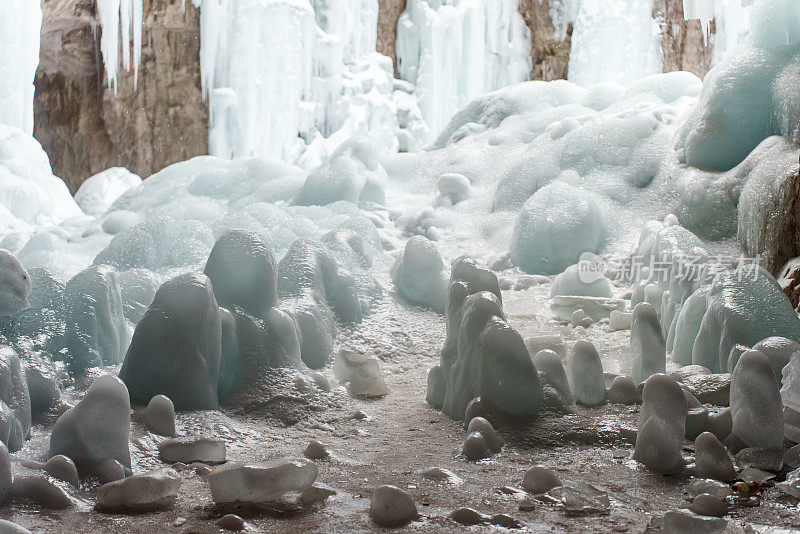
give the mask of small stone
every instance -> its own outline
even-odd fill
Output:
[[[126,475],[125,467],[117,461],[113,459],[107,459],[99,464],[96,468],[96,475],[101,484],[106,484],[115,481],[124,479]]]
[[[726,519],[698,515],[688,510],[673,510],[664,515],[661,532],[665,534],[684,534],[688,533],[699,534],[715,534],[723,532],[727,525]]]
[[[727,505],[725,501],[717,497],[711,495],[707,493],[703,493],[694,498],[690,507],[691,511],[699,515],[715,517],[724,517],[727,513]]]
[[[737,465],[742,468],[752,467],[758,469],[777,473],[783,469],[784,463],[784,448],[776,447],[774,448],[747,448],[738,452],[735,457]]]
[[[64,509],[73,506],[72,499],[65,489],[65,484],[50,477],[45,475],[24,475],[22,476],[16,476],[13,481],[11,495],[16,500],[27,501],[43,508],[56,509]]]
[[[601,490],[589,484],[581,483],[577,483],[572,485],[565,485],[554,487],[546,494],[556,500],[562,503],[564,510],[567,515],[591,515],[595,514],[606,515],[610,513],[610,501],[607,494]]]
[[[534,500],[530,498],[525,498],[519,502],[519,510],[523,512],[530,512],[535,510],[537,506]]]
[[[216,524],[221,528],[226,530],[235,531],[241,531],[245,529],[245,523],[243,519],[237,515],[233,514],[226,514],[218,520]]]
[[[581,325],[582,321],[587,317],[583,309],[577,309],[572,314],[571,323],[573,327]]]
[[[525,473],[521,485],[528,492],[534,494],[542,494],[548,492],[553,488],[562,485],[561,480],[554,471],[543,466],[534,466]]]
[[[309,507],[315,504],[323,501],[329,497],[335,495],[337,493],[334,489],[327,485],[319,482],[316,482],[304,490],[300,495],[299,501],[303,507]]]
[[[331,391],[331,386],[330,382],[327,377],[316,371],[312,371],[311,376],[314,382],[321,390],[326,391]]]
[[[368,415],[362,410],[357,410],[351,415],[352,419],[357,420],[364,420],[368,419]]]
[[[490,410],[488,408],[480,397],[476,397],[470,401],[465,409],[464,422],[464,429],[467,429],[469,424],[474,417],[483,417],[488,419]]]
[[[484,437],[481,432],[475,431],[469,434],[468,434],[462,446],[462,453],[469,461],[479,461],[491,457],[492,453],[488,446]]]
[[[694,364],[696,365],[688,365],[680,368],[669,373],[670,377],[679,382],[683,382],[686,378],[697,375],[710,375],[711,371],[707,368],[703,366]]]
[[[173,523],[174,526],[182,526],[187,522],[187,518],[183,517],[177,517]]]
[[[610,403],[630,405],[636,403],[639,397],[636,386],[632,380],[625,376],[617,376],[614,379],[608,391],[608,399]]]
[[[500,513],[491,516],[488,521],[490,524],[498,526],[503,528],[510,529],[518,529],[522,528],[522,524],[514,518],[506,514]]]
[[[415,503],[408,494],[396,486],[388,485],[381,485],[373,493],[370,506],[370,515],[375,523],[380,526],[390,528],[403,526],[416,519],[419,516]]]
[[[710,413],[708,417],[708,431],[712,432],[721,441],[727,438],[732,433],[732,419],[730,407],[727,407],[716,413]]]
[[[716,406],[728,406],[730,401],[731,374],[699,374],[688,376],[682,380],[683,385],[703,404],[712,404]]]
[[[450,519],[462,525],[469,526],[484,524],[489,521],[489,516],[481,513],[472,508],[466,507],[459,507],[450,514]]]
[[[279,498],[289,492],[302,492],[314,483],[318,474],[317,466],[311,461],[305,458],[283,458],[259,464],[251,464],[229,463],[216,468],[207,476],[213,500],[216,504],[245,503],[260,503],[269,502]]]
[[[609,330],[612,331],[626,330],[630,329],[633,314],[630,312],[626,312],[618,310],[612,310],[609,317]]]
[[[156,395],[149,401],[145,414],[145,420],[147,428],[152,432],[161,436],[172,437],[176,437],[175,420],[175,409],[172,401],[164,395]]]
[[[693,479],[687,486],[686,490],[690,498],[693,499],[701,494],[709,494],[719,499],[724,499],[732,494],[732,491],[729,485],[716,480],[706,479]]]
[[[133,475],[124,479],[104,484],[99,490],[95,507],[97,511],[112,513],[139,513],[167,509],[173,506],[182,481],[180,475],[174,470],[170,468],[162,468],[142,474]]]
[[[424,478],[438,482],[446,482],[450,484],[455,485],[462,483],[462,479],[453,472],[447,469],[438,467],[429,467],[418,472]]]
[[[720,441],[714,435],[709,432],[704,432],[698,436],[695,442],[695,472],[698,477],[715,479],[724,482],[731,482],[738,477],[727,451]]]
[[[214,438],[198,436],[186,436],[166,440],[159,444],[158,448],[160,458],[165,462],[170,463],[181,462],[186,463],[201,462],[214,464],[218,463],[222,463],[226,461],[226,446],[224,440]]]
[[[44,469],[49,475],[58,480],[60,480],[69,484],[76,488],[79,486],[79,477],[77,469],[73,461],[69,458],[63,455],[57,455],[50,458],[45,465]]]
[[[202,477],[209,474],[214,470],[210,466],[200,463],[193,463],[191,467],[193,468],[196,474]]]
[[[491,452],[496,453],[500,451],[504,443],[503,439],[498,434],[491,423],[483,417],[474,417],[470,422],[467,429],[467,434],[474,432],[480,432],[486,442],[486,444]]]
[[[320,460],[325,459],[329,457],[329,452],[324,444],[316,440],[311,440],[304,452],[304,457],[314,460]]]

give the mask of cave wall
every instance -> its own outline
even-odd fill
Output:
[[[89,176],[112,166],[124,166],[145,177],[175,162],[208,152],[208,110],[201,94],[199,56],[200,39],[199,13],[190,2],[182,0],[145,0],[143,5],[142,56],[137,82],[132,72],[119,71],[117,92],[108,87],[99,48],[100,29],[93,0],[42,0],[43,19],[40,63],[35,80],[34,115],[34,134],[50,157],[54,173],[64,179],[73,192]]]

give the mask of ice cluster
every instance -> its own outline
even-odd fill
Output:
[[[34,121],[33,116],[34,76],[39,63],[39,53],[42,18],[41,5],[37,2],[19,1],[21,2],[3,2],[0,6],[0,125],[8,125],[19,129],[29,135],[33,133]],[[5,136],[0,132],[0,138]]]

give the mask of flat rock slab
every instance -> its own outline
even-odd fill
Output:
[[[688,533],[703,534],[715,534],[723,532],[727,525],[727,520],[715,517],[701,516],[687,510],[673,510],[664,515],[661,532],[665,534],[684,534]]]
[[[57,480],[47,475],[24,475],[22,476],[16,476],[13,481],[11,495],[14,500],[29,502],[45,508],[54,509],[64,509],[73,506],[73,501],[66,489],[66,483]]]
[[[681,381],[684,385],[701,403],[719,406],[728,406],[730,401],[730,393],[731,375],[727,373],[722,374],[700,374],[688,376]]]
[[[238,503],[252,503],[257,504],[273,501],[290,492],[302,492],[311,486],[317,478],[318,470],[313,462],[305,458],[281,458],[270,462],[255,464],[245,464],[233,463],[218,467],[207,475],[214,502],[219,505]]]
[[[174,503],[182,482],[180,475],[173,468],[163,468],[146,473],[132,476],[106,484],[100,487],[95,506],[96,511],[114,513],[140,513],[170,508]]]
[[[570,516],[587,515],[606,515],[610,513],[610,501],[607,494],[601,490],[589,484],[578,483],[578,484],[567,485],[555,487],[544,495],[563,505],[565,513]]]
[[[197,462],[210,463],[214,464],[219,463],[224,463],[226,460],[226,446],[224,440],[205,437],[189,436],[169,439],[159,444],[159,455],[162,460],[169,463],[181,462],[187,464]]]

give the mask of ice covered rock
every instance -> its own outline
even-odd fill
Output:
[[[377,148],[370,140],[354,138],[345,142],[336,149],[329,161],[310,173],[302,187],[293,198],[293,203],[300,206],[325,205],[342,200],[354,203],[365,201],[383,204],[385,197],[384,189],[388,179],[385,171],[379,161]]]
[[[210,280],[218,303],[226,307],[239,306],[254,316],[261,318],[265,317],[267,310],[277,305],[277,262],[270,246],[258,234],[242,230],[231,230],[222,235],[214,245],[205,266],[204,273]]]
[[[50,340],[55,348],[61,348],[63,344],[63,338],[65,327],[65,290],[64,283],[52,275],[47,269],[40,267],[35,267],[27,270],[30,283],[30,292],[28,296],[28,302],[30,306],[9,317],[0,317],[0,327],[5,335],[10,338],[28,337],[35,342],[37,348],[45,348],[50,350]]]
[[[337,493],[333,488],[325,484],[318,482],[316,482],[302,492],[301,493],[299,499],[300,504],[305,507],[309,507],[321,502]]]
[[[219,527],[225,530],[236,531],[241,531],[245,529],[245,523],[243,519],[239,516],[234,514],[226,514],[217,521],[216,524]]]
[[[11,495],[13,499],[30,503],[39,507],[58,510],[68,508],[73,506],[74,502],[67,490],[65,484],[46,475],[40,474],[26,474],[14,476]]]
[[[342,383],[346,384],[352,396],[378,397],[386,395],[390,392],[379,370],[379,360],[375,357],[344,348],[340,348],[335,360],[333,370],[335,377]]]
[[[286,254],[278,263],[278,274],[277,285],[280,298],[290,301],[286,304],[291,311],[301,333],[301,354],[303,362],[310,367],[315,369],[324,365],[330,354],[336,332],[336,326],[333,311],[345,322],[358,323],[362,318],[362,310],[352,275],[340,269],[336,261],[320,241],[312,238],[302,238],[293,242]]]
[[[546,334],[529,337],[525,339],[526,348],[527,348],[532,358],[541,351],[544,350],[550,350],[556,353],[562,359],[566,358],[567,351],[564,339],[559,335]]]
[[[666,365],[666,351],[664,338],[661,331],[661,326],[654,307],[647,302],[637,304],[634,310],[631,324],[630,347],[631,369],[632,378],[636,384],[643,382],[650,376],[657,373],[665,373]]]
[[[535,466],[526,471],[521,483],[522,487],[529,493],[538,494],[546,493],[553,488],[563,484],[557,474],[552,470],[543,466]]]
[[[419,474],[426,479],[438,482],[446,482],[452,485],[462,484],[463,480],[450,470],[438,467],[430,467],[419,471]]]
[[[163,395],[154,395],[148,404],[145,413],[145,421],[149,430],[157,434],[168,437],[175,437],[176,433],[175,424],[175,412],[174,405],[170,399]]]
[[[85,214],[95,217],[102,215],[112,203],[129,189],[140,184],[143,180],[139,176],[122,167],[112,167],[90,177],[81,184],[74,196],[75,201]]]
[[[610,403],[625,404],[627,405],[634,404],[638,401],[638,394],[636,384],[629,378],[625,376],[616,376],[608,390],[608,400]]]
[[[382,485],[375,489],[372,495],[370,503],[370,515],[375,523],[382,527],[391,528],[403,526],[416,519],[419,515],[415,504],[411,497],[405,492],[395,486],[389,485]]]
[[[789,362],[792,355],[797,352],[800,352],[800,343],[780,336],[774,336],[765,339],[754,345],[752,349],[761,352],[769,358],[772,364],[776,377],[780,380],[782,377],[782,370]]]
[[[784,426],[786,437],[800,443],[800,354],[796,353],[790,358],[790,362],[784,368],[782,372],[782,386],[780,391],[782,402],[784,406]]]
[[[93,470],[93,475],[99,480],[101,484],[105,484],[124,479],[131,471],[118,461],[112,458],[107,459],[102,461]]]
[[[282,458],[259,464],[229,463],[214,469],[207,477],[214,502],[218,504],[249,503],[262,503],[275,500],[289,492],[301,492],[312,485],[317,477],[318,471],[316,465],[310,460],[303,458]]]
[[[502,439],[489,421],[483,417],[475,417],[470,420],[467,429],[467,436],[473,432],[480,432],[485,440],[487,446],[492,453],[499,453],[504,443],[503,439]]]
[[[732,461],[725,448],[716,436],[709,432],[704,432],[695,439],[695,475],[698,477],[718,480],[724,482],[730,482],[736,479],[737,475]]]
[[[631,329],[632,313],[618,310],[612,310],[609,316],[609,327],[610,331],[617,331]]]
[[[80,480],[77,468],[71,459],[63,455],[57,455],[50,458],[45,465],[45,470],[47,474],[58,480],[66,482],[76,488],[78,488]]]
[[[783,447],[774,447],[772,448],[746,448],[736,453],[735,457],[736,463],[742,469],[749,467],[765,471],[778,473],[784,468],[784,451]]]
[[[218,405],[217,387],[222,346],[222,328],[219,309],[209,279],[203,274],[184,274],[168,280],[161,286],[144,316],[137,326],[119,374],[127,386],[132,399],[143,404],[148,403],[154,395],[163,394],[170,398],[178,410],[207,409],[216,409]]]
[[[732,429],[732,418],[730,409],[729,407],[715,413],[710,413],[708,417],[708,430],[714,434],[718,439],[723,440],[730,436]]]
[[[0,443],[0,504],[2,504],[11,492],[12,482],[12,473],[9,453],[7,448],[4,443]]]
[[[475,431],[471,432],[468,432],[461,448],[461,454],[470,461],[479,461],[488,458],[492,456],[492,451],[488,444],[487,439],[481,431]]]
[[[690,510],[696,514],[703,516],[718,517],[722,517],[726,515],[728,511],[728,508],[725,500],[719,498],[708,494],[701,494],[695,497],[690,506]]]
[[[541,188],[526,201],[518,215],[511,240],[511,259],[514,264],[530,274],[558,274],[577,262],[583,252],[598,253],[605,244],[611,228],[606,218],[604,201],[592,192],[577,188],[561,181],[555,181]]]
[[[642,396],[643,402],[640,415],[634,455],[634,459],[644,464],[648,469],[660,473],[671,474],[683,470],[681,451],[684,438],[687,407],[686,400],[680,386],[671,378],[663,374],[654,374],[645,381]]]
[[[304,456],[312,460],[319,460],[328,458],[331,455],[327,448],[324,444],[316,440],[311,440],[309,444],[304,451]]]
[[[109,513],[139,513],[165,509],[171,507],[174,503],[182,482],[180,475],[172,468],[163,468],[145,473],[131,476],[124,479],[105,484],[99,489],[95,506],[96,510]]]
[[[567,485],[560,485],[555,487],[548,491],[546,495],[562,504],[567,515],[590,515],[595,514],[608,515],[610,510],[610,501],[607,493],[592,485],[582,482],[578,482]]]
[[[709,415],[708,409],[695,397],[685,388],[682,389],[687,402],[687,414],[685,428],[685,435],[687,439],[694,440],[702,433],[710,430]]]
[[[779,447],[783,445],[784,433],[783,408],[780,393],[780,383],[775,375],[769,358],[759,351],[750,350],[744,353],[740,359],[731,377],[730,404],[733,423],[732,433],[749,447]]]
[[[613,296],[612,293],[610,280],[602,273],[586,273],[581,270],[585,268],[584,262],[569,266],[564,272],[559,274],[554,278],[551,293],[551,297],[560,296],[584,296],[610,298]]]
[[[779,336],[791,339],[800,339],[800,319],[774,278],[761,267],[757,267],[757,271],[745,274],[728,271],[717,275],[711,285],[707,299],[707,308],[703,317],[693,346],[692,363],[702,365],[717,373],[728,370],[728,359],[732,348],[737,344],[752,346],[770,336]]]
[[[470,197],[471,193],[471,183],[467,177],[459,173],[445,173],[440,176],[436,185],[436,198],[441,203],[447,203],[454,205]]]
[[[623,299],[579,296],[557,296],[552,299],[550,309],[555,319],[564,322],[570,322],[572,319],[572,314],[579,309],[594,321],[598,321],[609,318],[611,313],[615,311],[624,311],[626,307],[626,303]]]
[[[673,510],[664,514],[661,531],[666,534],[684,534],[689,532],[703,534],[717,534],[723,532],[727,525],[727,520],[720,518],[699,515],[688,510]]]
[[[164,461],[170,463],[181,462],[187,464],[196,462],[213,463],[222,463],[226,461],[226,445],[224,440],[216,438],[204,436],[184,436],[165,440],[158,445],[159,457]]]
[[[62,402],[59,375],[58,371],[49,354],[42,352],[32,352],[25,355],[25,360],[22,364],[25,368],[25,376],[30,396],[31,412],[33,416],[43,414],[60,407]]]
[[[130,404],[128,391],[123,382],[111,375],[103,375],[92,383],[83,399],[74,407],[62,414],[56,422],[51,433],[49,453],[51,457],[61,454],[71,458],[81,472],[92,474],[103,461],[110,459],[119,461],[123,466],[131,467],[129,446],[130,416]]]
[[[0,439],[12,453],[21,449],[24,441],[30,436],[31,420],[31,402],[25,371],[15,350],[7,346],[0,346],[0,413]]]
[[[597,406],[605,401],[606,390],[602,365],[599,354],[593,344],[587,341],[581,340],[574,345],[567,359],[567,372],[570,388],[576,401],[587,406]]]
[[[694,395],[701,403],[719,406],[729,406],[731,383],[731,375],[726,373],[719,373],[717,374],[696,374],[683,378],[682,383],[692,395]]]
[[[402,255],[398,257],[391,269],[392,280],[400,295],[411,303],[431,308],[439,313],[444,313],[447,294],[448,283],[442,259],[434,243],[425,237],[417,235],[407,241]]]
[[[536,353],[533,358],[534,365],[539,373],[544,375],[545,382],[553,386],[560,394],[564,400],[565,404],[570,405],[573,403],[573,397],[570,389],[569,382],[560,357],[553,350],[545,349]]]
[[[116,270],[108,265],[94,265],[80,272],[66,283],[65,292],[67,313],[66,328],[66,343],[70,373],[81,374],[91,367],[116,364],[121,362],[128,344],[129,338],[122,305],[122,298]]]
[[[28,297],[31,289],[31,281],[27,272],[17,258],[10,252],[6,250],[0,249],[0,315],[6,316],[15,314],[29,307]]]
[[[708,479],[695,478],[687,485],[686,490],[688,496],[692,499],[701,494],[709,494],[719,499],[724,500],[733,493],[730,485],[716,480]]]

